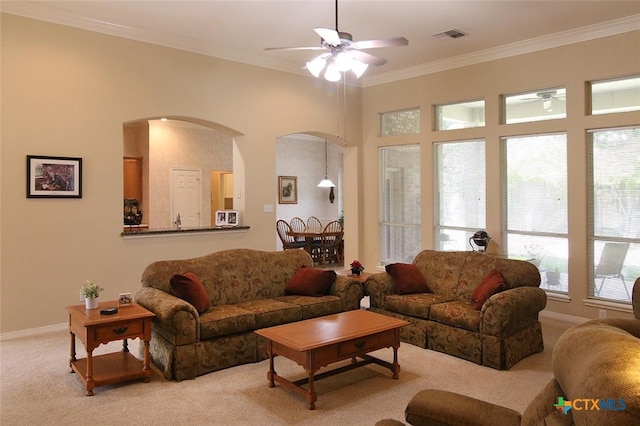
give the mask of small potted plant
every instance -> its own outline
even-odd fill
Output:
[[[85,300],[85,305],[86,309],[95,309],[98,307],[98,303],[97,299],[101,290],[102,292],[104,289],[95,283],[91,281],[87,280],[80,290],[81,299]]]
[[[362,265],[358,260],[355,260],[350,264],[352,275],[357,275],[359,276],[365,268]]]

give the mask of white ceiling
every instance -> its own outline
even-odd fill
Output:
[[[425,1],[340,0],[339,5],[339,30],[353,34],[354,41],[403,36],[409,40],[409,46],[374,49],[368,51],[389,60],[387,64],[367,70],[360,84],[367,86],[498,58],[640,29],[640,1],[513,0]],[[201,0],[197,1],[110,0],[66,1],[1,1],[0,5],[2,12],[43,20],[280,70],[303,74],[308,73],[301,68],[307,60],[318,54],[313,51],[264,51],[268,47],[319,45],[320,40],[312,29],[318,27],[335,28],[335,0],[244,1]],[[470,35],[464,38],[443,40],[434,38],[433,34],[456,28]]]

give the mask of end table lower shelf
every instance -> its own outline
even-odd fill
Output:
[[[93,386],[100,386],[141,378],[146,378],[144,368],[143,361],[139,360],[129,352],[116,352],[92,357],[92,363],[93,377],[92,375]],[[71,361],[71,367],[73,371],[77,373],[83,382],[87,383],[87,368],[88,358],[83,358],[75,361]]]

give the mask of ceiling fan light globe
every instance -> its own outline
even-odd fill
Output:
[[[352,59],[351,69],[358,79],[359,78],[364,74],[364,73],[367,69],[369,65],[362,62],[354,59],[353,61]]]
[[[335,63],[332,62],[328,64],[324,77],[327,81],[333,82],[337,82],[341,79],[341,75],[340,72],[335,64]]]
[[[321,55],[306,63],[306,66],[310,73],[316,77],[319,77],[321,72],[324,68],[326,64],[326,59],[321,56],[323,55]]]
[[[340,72],[344,72],[348,71],[352,69],[353,59],[349,53],[342,51],[337,54],[334,59],[336,66]]]

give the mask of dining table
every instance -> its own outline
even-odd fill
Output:
[[[313,231],[309,230],[301,231],[293,231],[293,230],[286,233],[293,237],[297,241],[304,239],[305,243],[304,248],[309,254],[312,254],[313,247],[314,241],[317,243],[322,243],[323,231]],[[339,231],[337,232],[325,232],[324,235],[333,236],[338,236],[343,235],[343,231]]]

